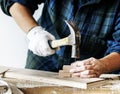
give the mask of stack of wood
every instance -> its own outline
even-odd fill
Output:
[[[73,66],[68,65],[64,65],[62,69],[63,70],[59,70],[59,77],[64,78],[69,78],[74,77],[71,75],[73,74],[69,72],[72,67]]]

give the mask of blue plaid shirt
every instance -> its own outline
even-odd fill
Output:
[[[80,60],[85,59],[91,57],[100,58],[113,52],[115,52],[120,53],[120,0],[3,0],[1,4],[2,4],[2,8],[5,13],[9,15],[10,15],[9,11],[8,11],[10,7],[13,3],[17,2],[27,7],[31,10],[31,11],[33,14],[38,7],[38,4],[44,3],[44,7],[43,10],[42,15],[38,21],[39,25],[40,25],[45,28],[46,28],[46,30],[54,35],[57,39],[62,38],[68,36],[70,32],[69,31],[64,21],[64,20],[68,20],[73,21],[78,24],[77,25],[80,30],[81,35],[80,56],[81,54]],[[63,57],[61,58],[65,58],[64,61],[68,63],[65,64],[70,64],[71,60],[72,60],[70,56],[71,56],[71,47],[67,46],[68,47],[61,47],[61,50],[57,52],[57,55]],[[55,62],[57,62],[56,59]]]

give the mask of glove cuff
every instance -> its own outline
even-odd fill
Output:
[[[30,40],[32,40],[34,37],[35,36],[41,31],[45,31],[43,30],[45,29],[40,26],[35,26],[37,27],[32,27],[34,28],[30,29],[27,35],[27,38]]]

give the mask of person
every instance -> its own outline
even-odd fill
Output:
[[[25,68],[40,70],[51,71],[57,72],[61,69],[63,65],[70,65],[74,67],[69,71],[72,72],[74,76],[91,78],[92,77],[99,77],[101,74],[106,73],[115,73],[119,74],[120,73],[119,68],[120,70],[120,0],[2,0],[1,3],[1,7],[4,13],[8,15],[13,17],[22,30],[26,32],[27,38],[29,39],[28,52],[27,62]],[[80,50],[80,58],[78,58],[75,62],[75,59],[71,58],[71,46],[63,46],[58,49],[51,49],[48,43],[48,40],[52,40],[59,39],[66,37],[70,34],[70,32],[67,26],[64,21],[65,20],[72,21],[76,23],[80,31],[81,37],[81,44],[79,48]],[[34,12],[38,9],[38,5],[44,3],[44,8],[43,6],[42,14],[38,21],[36,21],[33,17]]]

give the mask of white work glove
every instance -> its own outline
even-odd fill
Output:
[[[46,31],[41,27],[39,26],[37,26],[35,27],[29,31],[29,34],[28,32],[27,37],[30,41],[29,42],[28,49],[30,50],[35,54],[39,56],[46,56],[51,55],[55,53],[55,50],[50,48],[49,43],[48,45],[48,40],[54,40],[55,38],[53,35]]]
[[[105,63],[102,63],[104,62],[100,60],[92,57],[81,61],[77,61],[71,64],[72,68],[73,67],[70,71],[72,74],[73,72],[73,76],[77,76],[83,78],[88,78],[99,77],[101,74],[106,73],[107,69],[107,67]]]

